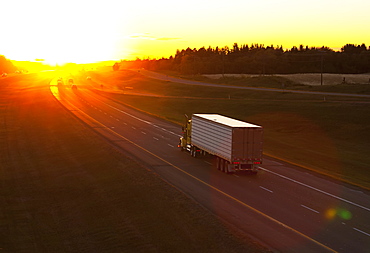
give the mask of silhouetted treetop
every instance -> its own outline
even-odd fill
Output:
[[[183,74],[217,74],[221,73],[254,74],[265,74],[316,73],[321,72],[321,64],[323,64],[323,71],[327,73],[370,73],[370,46],[368,49],[365,44],[358,45],[352,44],[347,44],[337,51],[325,46],[319,47],[312,47],[301,45],[284,50],[282,46],[266,46],[262,44],[242,44],[234,43],[230,49],[228,46],[212,48],[210,45],[208,48],[202,47],[198,49],[194,48],[178,49],[174,57],[150,60],[122,61],[121,64],[130,67],[137,67],[155,70],[172,70],[177,71]]]
[[[0,56],[0,74],[5,73],[10,73],[15,72],[17,68],[13,65],[11,61],[6,59],[5,56],[1,55]]]

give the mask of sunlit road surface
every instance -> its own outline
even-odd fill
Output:
[[[51,82],[50,90],[57,100],[75,115],[122,152],[135,159],[140,161],[151,170],[159,174],[162,178],[218,216],[231,231],[237,229],[250,235],[277,251],[286,252],[367,252],[370,247],[370,196],[368,192],[310,174],[306,171],[295,168],[280,161],[265,158],[258,176],[244,175],[227,175],[215,169],[211,158],[203,159],[194,159],[189,154],[182,152],[176,147],[181,131],[181,127],[131,109],[97,94],[84,87],[74,90],[68,87],[58,87]]]
[[[285,92],[301,94],[310,94],[328,96],[340,96],[351,97],[366,98],[370,98],[370,95],[362,94],[352,94],[340,93],[326,92],[304,91],[284,89],[265,88],[251,87],[246,87],[226,85],[210,83],[207,83],[178,78],[169,76],[155,72],[144,70],[138,70],[138,73],[151,78],[161,80],[185,84],[190,85],[196,85],[216,87],[227,88],[237,89],[254,90],[258,91],[277,92]]]

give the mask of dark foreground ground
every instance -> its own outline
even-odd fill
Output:
[[[267,252],[260,245],[239,234],[154,174],[116,151],[91,130],[87,128],[62,107],[58,103],[50,94],[47,76],[28,75],[0,79],[0,252]]]

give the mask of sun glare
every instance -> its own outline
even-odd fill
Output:
[[[221,8],[213,7],[222,4],[221,0],[215,0],[213,5],[200,1],[191,0],[186,6],[169,0],[147,1],[133,1],[111,0],[99,1],[77,0],[19,0],[17,1],[2,1],[1,6],[0,24],[4,24],[1,29],[0,53],[13,60],[32,61],[38,58],[45,59],[45,63],[53,65],[62,65],[66,63],[86,63],[109,60],[168,57],[175,54],[177,49],[231,46],[235,43],[242,44],[259,44],[281,46],[288,48],[302,44],[317,47],[325,46],[339,48],[348,43],[358,44],[362,43],[369,44],[369,35],[363,32],[368,24],[367,4],[359,9],[356,4],[349,1],[337,10],[333,6],[335,0],[322,1],[314,0],[315,4],[307,5],[303,8],[292,1],[283,1],[285,5],[278,1],[258,1],[252,4],[247,1],[237,0],[238,4],[226,5]],[[350,16],[344,14],[358,12],[358,14]],[[187,15],[179,15],[180,12]]]
[[[43,0],[37,0],[33,1],[22,1],[22,9],[11,1],[2,5],[7,12],[2,13],[0,20],[8,21],[12,20],[11,25],[5,27],[2,33],[12,35],[8,39],[0,41],[0,47],[9,59],[34,61],[36,59],[44,59],[44,64],[57,65],[62,65],[66,63],[88,63],[107,60],[116,60],[117,45],[118,37],[124,30],[124,23],[118,21],[119,16],[116,16],[115,7],[108,2],[94,3],[87,1],[75,1],[67,0],[58,2]]]

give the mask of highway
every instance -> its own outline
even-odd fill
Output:
[[[122,152],[140,162],[153,172],[213,213],[231,230],[247,234],[278,252],[367,252],[370,247],[370,195],[367,191],[317,175],[275,159],[265,157],[257,175],[240,174],[228,175],[214,169],[214,158],[193,158],[188,154],[179,150],[177,146],[182,127],[138,111],[99,94],[82,85],[76,91],[65,85],[59,87],[54,79],[50,84],[51,94],[68,110]]]
[[[138,70],[139,73],[150,78],[167,81],[185,84],[188,85],[194,85],[203,86],[216,87],[234,89],[239,89],[250,90],[270,92],[278,92],[302,94],[320,95],[327,96],[336,96],[349,97],[366,98],[370,98],[370,95],[364,94],[355,94],[343,93],[325,92],[305,91],[285,89],[266,88],[258,87],[253,87],[225,85],[222,84],[208,83],[196,81],[184,79],[169,76],[159,73],[146,70]]]

